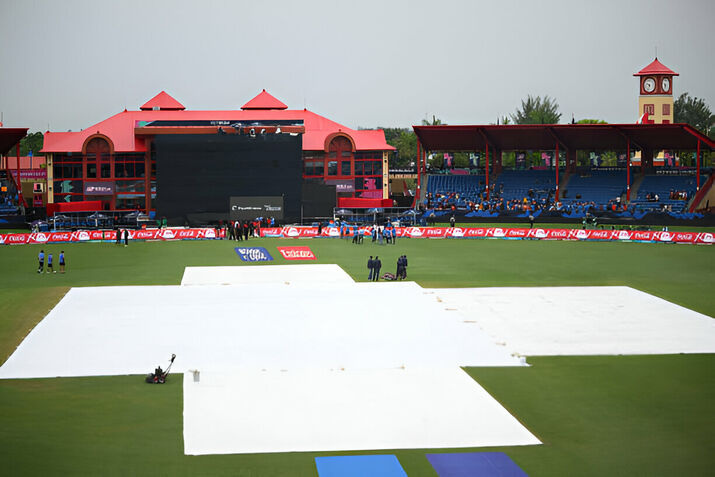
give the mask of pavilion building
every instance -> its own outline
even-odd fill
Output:
[[[163,191],[157,185],[157,136],[175,134],[199,134],[254,133],[252,125],[265,132],[267,124],[272,133],[300,133],[302,148],[302,181],[336,187],[336,206],[382,206],[388,198],[388,153],[395,149],[387,144],[382,130],[354,130],[306,109],[293,110],[264,90],[237,110],[211,111],[187,110],[181,103],[163,91],[141,106],[137,112],[126,110],[78,132],[47,132],[44,137],[44,154],[48,165],[47,190],[48,213],[77,202],[75,210],[82,210],[81,203],[101,201],[103,210],[138,210],[151,213]]]

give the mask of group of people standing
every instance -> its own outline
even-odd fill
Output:
[[[396,244],[397,231],[394,227],[390,226],[381,226],[375,225],[372,229],[372,243],[378,242],[381,246],[383,243],[383,238],[387,244]]]
[[[229,221],[224,224],[223,221],[219,221],[219,228],[224,228],[225,232],[225,237],[230,240],[235,240],[239,241],[246,240],[250,237],[260,238],[260,228],[276,227],[275,217],[259,217],[252,220],[243,220]]]
[[[230,221],[226,223],[226,237],[230,240],[245,241],[249,240],[249,236],[255,236],[256,232],[260,230],[260,225],[256,225],[255,221],[244,220],[244,221],[237,220],[235,221]]]
[[[368,281],[379,281],[380,270],[382,266],[382,262],[377,255],[374,259],[371,255],[368,260],[367,265],[369,272]]]
[[[393,277],[391,274],[385,274],[386,277],[391,280],[403,280],[407,278],[407,271],[408,261],[406,255],[402,255],[397,260],[397,268],[396,273]],[[369,271],[368,281],[378,281],[380,277],[380,271],[383,264],[377,255],[374,259],[370,256],[367,263],[367,267]]]
[[[129,240],[129,231],[128,229],[124,229],[123,231],[119,229],[116,229],[115,239],[115,243],[116,245],[120,245],[123,239],[125,248],[128,244]]]
[[[53,256],[51,252],[48,253],[46,257],[44,250],[40,250],[38,257],[39,265],[37,273],[42,274],[45,268],[45,258],[47,259],[47,269],[46,273],[56,273],[57,271],[53,269]],[[65,273],[65,266],[66,264],[64,251],[61,251],[59,255],[59,263],[60,273]]]

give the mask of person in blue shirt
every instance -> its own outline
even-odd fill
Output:
[[[45,257],[44,250],[40,250],[39,254],[38,255],[39,266],[37,271],[38,273],[42,273],[44,269],[44,261]]]
[[[59,261],[60,273],[65,273],[65,258],[64,251],[61,251],[59,257]]]
[[[47,273],[55,273],[57,272],[53,270],[53,257],[51,251],[47,256]]]
[[[355,223],[353,226],[353,236],[352,243],[358,243],[358,227]]]

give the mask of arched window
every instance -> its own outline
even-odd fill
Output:
[[[352,142],[346,136],[336,136],[331,141],[328,148],[328,175],[352,176],[353,149]]]
[[[111,178],[111,149],[110,145],[106,139],[102,137],[94,137],[88,141],[85,147],[86,167],[86,178]]]

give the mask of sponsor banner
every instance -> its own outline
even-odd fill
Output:
[[[238,254],[242,261],[249,262],[267,261],[271,261],[274,259],[270,254],[265,248],[261,247],[236,247],[235,250],[237,254]]]
[[[47,169],[20,169],[20,182],[30,182],[47,181]],[[17,180],[17,170],[11,170],[12,175],[15,180]]]
[[[336,186],[336,193],[345,192],[354,192],[355,188],[354,187],[354,180],[325,180],[325,185],[332,185]]]
[[[259,231],[261,237],[282,237],[282,228],[278,227],[268,227],[266,228],[260,228]]]
[[[103,182],[84,182],[84,195],[97,195],[99,196],[114,195],[115,191],[115,183],[112,181],[107,181]]]
[[[229,201],[230,213],[230,220],[252,220],[258,217],[273,217],[282,221],[284,212],[284,202],[282,196],[232,196]]]
[[[282,257],[287,260],[316,260],[316,257],[310,248],[306,246],[292,246],[290,247],[277,247],[278,250]]]
[[[395,229],[399,238],[506,239],[601,241],[629,241],[659,243],[713,244],[715,240],[713,233],[654,231],[610,230],[504,228],[495,227],[484,228],[399,227]],[[17,234],[0,234],[0,245],[17,244],[34,244],[110,240],[115,240],[115,230],[101,231],[49,232]],[[174,240],[223,238],[225,234],[222,229],[217,236],[214,228],[199,228],[195,229],[164,229],[130,230],[129,240]],[[265,237],[292,238],[314,238],[318,236],[316,227],[286,226],[260,229],[260,236]],[[320,237],[339,237],[339,229],[335,227],[324,227]],[[365,236],[371,236],[373,227],[360,227]]]
[[[90,230],[88,231],[58,232],[41,232],[18,234],[0,234],[0,244],[38,244],[95,241],[116,241],[116,230]],[[224,236],[223,230],[217,235],[214,228],[199,228],[197,229],[151,229],[129,230],[129,240],[175,240],[198,239],[216,239]]]

